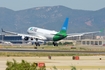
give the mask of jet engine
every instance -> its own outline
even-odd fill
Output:
[[[30,40],[34,40],[33,39],[32,37],[22,36],[22,39],[26,41]]]
[[[22,36],[22,40],[28,41],[29,39],[30,38],[26,36]]]
[[[24,37],[24,40],[28,41],[29,39],[29,37]]]

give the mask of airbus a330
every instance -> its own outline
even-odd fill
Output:
[[[69,21],[69,18],[66,18],[62,27],[61,26],[61,30],[58,32],[53,30],[49,30],[41,28],[35,27],[29,27],[27,31],[28,33],[28,34],[14,33],[16,32],[4,31],[2,28],[2,32],[3,32],[16,35],[21,36],[22,36],[22,39],[26,41],[31,40],[32,42],[33,40],[36,46],[40,46],[40,43],[38,42],[43,41],[52,41],[52,42],[54,46],[58,46],[57,41],[61,40],[67,37],[81,36],[85,34],[96,33],[101,31],[88,32],[82,33],[77,33],[67,34],[67,30]]]

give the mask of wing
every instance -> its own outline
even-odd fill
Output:
[[[81,36],[88,34],[91,34],[103,32],[101,30],[99,31],[89,32],[79,33],[75,33],[67,34],[67,37],[70,37]]]
[[[8,31],[6,31],[2,29],[1,30],[1,31],[8,34],[17,35],[17,33]]]
[[[9,34],[20,36],[22,36],[22,39],[25,40],[30,40],[28,39],[32,40],[35,39],[42,40],[46,40],[46,37],[40,35],[30,34],[26,34],[18,33],[14,32],[6,31],[2,29],[2,32]]]

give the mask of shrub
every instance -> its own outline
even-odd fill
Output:
[[[39,68],[37,67],[37,63],[33,62],[32,64],[23,60],[22,59],[21,63],[15,62],[17,61],[13,59],[13,62],[7,61],[6,66],[7,64],[7,66],[6,70],[46,70],[45,66],[41,68]]]
[[[54,67],[53,65],[53,69],[56,70],[58,70],[55,65]]]
[[[72,66],[71,65],[71,70],[76,70],[76,67]]]

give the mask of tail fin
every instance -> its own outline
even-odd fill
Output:
[[[66,18],[66,19],[60,31],[60,33],[66,33],[67,32],[68,22],[69,18]]]

